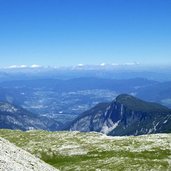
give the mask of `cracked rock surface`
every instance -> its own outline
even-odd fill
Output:
[[[35,157],[29,153],[16,146],[8,141],[2,138],[0,138],[0,171],[58,171],[58,170],[47,164],[39,159]]]

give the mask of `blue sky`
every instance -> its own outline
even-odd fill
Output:
[[[73,65],[81,63],[86,64],[115,63],[138,62],[145,64],[171,64],[171,0],[0,0],[0,57],[1,61],[0,66],[17,65],[25,64],[28,65],[34,64],[45,65],[55,65],[60,66],[69,65]]]

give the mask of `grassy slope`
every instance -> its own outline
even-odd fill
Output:
[[[80,170],[86,171],[101,170],[114,170],[118,171],[129,170],[156,170],[154,171],[161,170],[171,170],[171,134],[164,134],[148,135],[133,137],[134,136],[126,137],[108,137],[104,135],[96,133],[63,132],[57,132],[35,131],[26,132],[6,130],[0,130],[0,137],[5,138],[26,150],[39,157],[48,163],[63,171]]]

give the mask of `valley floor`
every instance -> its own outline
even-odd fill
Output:
[[[91,133],[69,132],[58,132],[36,131],[32,131],[24,132],[20,131],[4,130],[0,130],[0,137],[7,139],[11,142],[31,153],[57,168],[62,171],[74,171],[78,170],[85,171],[131,171],[145,171],[149,170],[160,171],[171,170],[171,134],[155,134],[138,136],[120,137],[113,137],[107,136],[103,134],[93,132]]]

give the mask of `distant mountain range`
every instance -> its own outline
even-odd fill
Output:
[[[5,81],[0,84],[0,87],[7,88],[27,88],[43,88],[48,90],[65,91],[72,91],[98,89],[106,89],[118,91],[132,91],[139,88],[148,86],[153,85],[159,83],[156,81],[150,80],[143,78],[122,79],[109,79],[93,77],[78,77],[80,78],[66,79],[68,80],[56,79],[45,79],[21,80]]]
[[[153,133],[171,132],[171,110],[166,107],[156,103],[147,102],[126,94],[122,94],[117,97],[113,102],[109,103],[102,103],[97,105],[93,108],[87,111],[82,114],[71,123],[67,128],[68,130],[75,131],[89,132],[92,131],[100,132],[104,133],[108,135],[137,135]]]
[[[141,98],[149,101],[153,101],[158,102],[162,104],[167,105],[169,107],[171,107],[171,81],[167,82],[163,82],[155,84],[152,84],[148,86],[139,88],[136,94],[136,96],[140,97]]]
[[[171,107],[171,81],[165,82],[159,82],[143,78],[123,79],[108,79],[93,77],[83,77],[77,78],[64,80],[58,79],[44,79],[22,80],[5,81],[0,83],[0,101],[7,101],[23,106],[25,101],[29,98],[34,99],[33,95],[35,91],[47,92],[52,91],[55,93],[64,92],[68,92],[90,90],[96,90],[94,89],[103,90],[107,90],[116,92],[116,94],[121,94],[123,93],[132,94],[141,99],[155,102]]]
[[[18,129],[26,131],[26,130],[39,129],[47,130],[51,131],[58,130],[61,128],[61,123],[55,121],[55,120],[45,117],[40,117],[34,114],[33,114],[22,108],[5,102],[0,102],[0,129],[4,128],[5,129]]]

